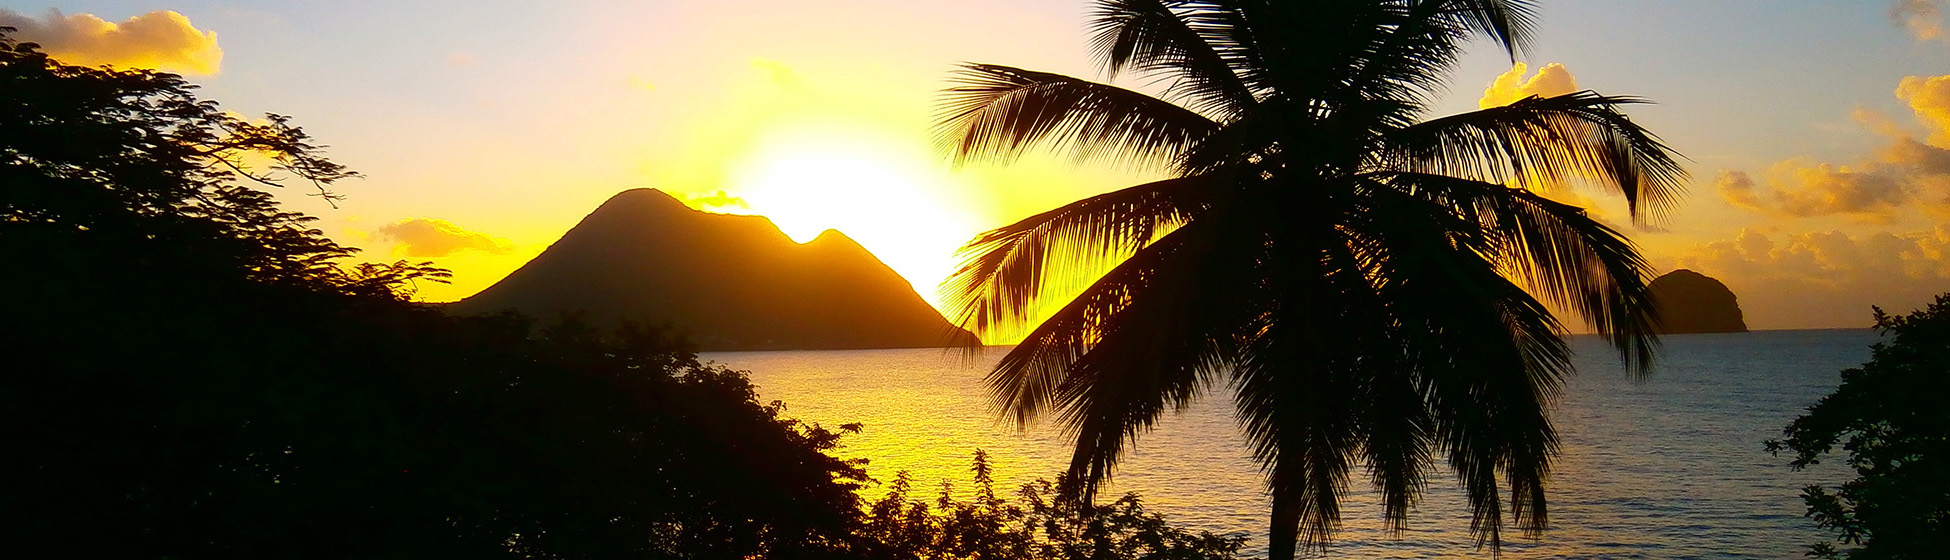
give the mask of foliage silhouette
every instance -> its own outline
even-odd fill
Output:
[[[685,345],[652,328],[600,332],[571,319],[540,330],[515,315],[457,318],[409,302],[412,282],[442,280],[447,272],[422,263],[341,265],[354,252],[306,226],[312,218],[279,209],[265,187],[293,181],[324,187],[355,174],[323,157],[303,131],[277,115],[258,125],[227,115],[174,74],[66,66],[0,35],[0,187],[0,252],[15,268],[1,277],[0,434],[10,445],[0,503],[10,553],[25,557],[230,558],[399,558],[824,557],[849,551],[858,517],[859,464],[831,457],[838,433],[780,418],[780,405],[760,405],[743,374],[698,363]]]
[[[1056,499],[1058,483],[1042,480],[1024,485],[1016,494],[1022,501],[1017,505],[995,494],[988,455],[978,449],[973,460],[974,497],[969,502],[955,499],[952,485],[944,481],[941,492],[932,502],[912,496],[912,480],[900,472],[886,496],[869,506],[861,531],[869,545],[867,557],[882,559],[934,559],[1165,560],[1232,559],[1245,540],[1243,536],[1219,536],[1206,532],[1195,533],[1167,524],[1161,515],[1147,511],[1136,494],[1128,494],[1109,504],[1097,505]]]
[[[1095,2],[1092,45],[1107,76],[1134,71],[1166,85],[1164,99],[1084,79],[989,64],[968,64],[946,94],[938,133],[957,161],[1007,160],[1037,146],[1066,149],[1076,157],[1162,166],[1174,177],[1081,200],[981,235],[964,247],[965,262],[943,290],[960,323],[981,334],[1018,329],[1076,273],[1108,269],[1004,356],[988,380],[997,407],[1023,423],[1052,411],[1077,440],[1069,475],[1080,500],[1111,474],[1128,441],[1218,383],[1228,384],[1273,496],[1270,556],[1291,559],[1297,542],[1324,546],[1337,524],[1348,480],[1362,463],[1396,528],[1420,496],[1432,458],[1443,457],[1466,488],[1479,541],[1497,549],[1506,522],[1533,534],[1548,521],[1543,486],[1557,443],[1545,410],[1571,368],[1552,303],[1579,315],[1642,374],[1656,345],[1645,263],[1625,236],[1574,208],[1523,188],[1583,183],[1623,194],[1636,220],[1653,220],[1673,203],[1685,174],[1669,149],[1619,110],[1641,100],[1582,92],[1430,120],[1419,120],[1468,40],[1484,36],[1515,55],[1533,28],[1533,3],[1525,0],[1322,0],[1309,2],[1102,0]]]
[[[1875,308],[1876,327],[1887,339],[1874,345],[1870,362],[1842,371],[1842,384],[1784,429],[1785,439],[1765,443],[1770,453],[1792,452],[1795,470],[1815,465],[1840,442],[1857,477],[1833,488],[1813,484],[1803,491],[1809,516],[1837,533],[1836,542],[1853,547],[1844,549],[1825,542],[1811,545],[1810,557],[1864,560],[1938,558],[1950,542],[1950,410],[1943,407],[1942,396],[1950,393],[1950,305],[1950,294],[1944,294],[1923,309],[1904,316],[1891,316]]]

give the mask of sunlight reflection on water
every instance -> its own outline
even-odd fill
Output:
[[[1799,558],[1806,544],[1825,536],[1802,513],[1798,489],[1815,481],[1840,481],[1844,473],[1832,463],[1798,474],[1761,450],[1761,441],[1778,435],[1779,429],[1839,382],[1839,370],[1866,361],[1874,332],[1852,331],[1791,331],[1667,337],[1660,368],[1644,383],[1629,381],[1600,340],[1589,336],[1572,339],[1581,375],[1572,378],[1554,416],[1564,446],[1549,491],[1552,525],[1540,540],[1512,538],[1505,545],[1506,558]],[[883,482],[907,470],[918,488],[933,492],[944,479],[966,488],[971,453],[978,448],[988,451],[995,463],[999,490],[1060,472],[1068,461],[1068,440],[1052,424],[1040,423],[1021,433],[992,415],[981,379],[1002,351],[994,349],[968,364],[957,351],[915,350],[707,353],[703,359],[750,372],[763,400],[784,400],[789,416],[831,427],[855,421],[865,424],[865,433],[848,436],[841,456],[870,458],[869,472]],[[1267,507],[1257,466],[1231,418],[1228,395],[1220,389],[1182,413],[1168,414],[1154,431],[1142,437],[1119,469],[1110,492],[1139,491],[1151,507],[1183,525],[1218,532],[1248,532],[1250,553],[1263,555]],[[1325,556],[1363,558],[1485,558],[1470,536],[1466,502],[1445,471],[1436,469],[1427,492],[1400,535],[1380,524],[1380,510],[1357,473],[1342,529]]]

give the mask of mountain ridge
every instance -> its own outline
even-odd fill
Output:
[[[633,322],[671,326],[690,337],[701,350],[801,350],[932,347],[978,343],[974,335],[951,325],[895,271],[841,231],[828,229],[807,243],[796,243],[766,217],[707,213],[689,207],[665,192],[641,187],[624,191],[606,200],[537,257],[489,288],[447,306],[451,313],[470,314],[512,309],[545,319],[564,313],[580,313],[597,323]]]

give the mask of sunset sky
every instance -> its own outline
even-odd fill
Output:
[[[430,302],[458,299],[488,286],[536,254],[606,198],[630,187],[656,187],[709,210],[767,215],[800,242],[833,227],[856,239],[911,281],[931,302],[959,244],[974,234],[1074,199],[1146,180],[1148,172],[1035,156],[1008,166],[950,167],[929,139],[932,107],[956,62],[978,60],[1095,78],[1084,33],[1087,2],[1051,0],[632,1],[61,1],[53,4],[0,0],[0,22],[68,62],[161,68],[185,74],[232,112],[288,114],[324,144],[332,158],[367,175],[336,187],[349,198],[335,209],[295,188],[285,198],[336,240],[365,249],[364,260],[429,259],[456,272],[455,283],[421,290]],[[1619,199],[1595,193],[1558,193],[1628,230],[1661,271],[1685,267],[1722,279],[1740,296],[1750,326],[1761,329],[1861,326],[1869,323],[1869,305],[1907,311],[1950,289],[1950,44],[1942,0],[1616,0],[1544,2],[1539,35],[1521,76],[1498,50],[1481,44],[1461,66],[1433,117],[1538,94],[1586,89],[1653,99],[1630,112],[1691,160],[1692,185],[1683,207],[1655,229],[1632,229]]]

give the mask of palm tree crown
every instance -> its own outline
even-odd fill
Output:
[[[1484,36],[1516,56],[1533,26],[1533,3],[1523,0],[1097,0],[1092,43],[1106,75],[1135,72],[1167,84],[1163,98],[1072,77],[989,64],[967,64],[946,96],[938,130],[957,160],[1006,161],[1036,146],[1065,149],[1077,156],[1162,164],[1171,178],[1090,197],[983,234],[964,247],[964,264],[943,288],[962,325],[988,332],[1024,327],[1056,278],[1076,270],[1109,270],[1036,327],[997,364],[988,381],[997,406],[1020,423],[1050,412],[1077,438],[1070,473],[1082,500],[1109,477],[1125,446],[1170,408],[1182,408],[1210,388],[1228,386],[1273,498],[1271,556],[1292,558],[1296,542],[1323,545],[1336,525],[1348,479],[1363,464],[1396,528],[1418,497],[1434,459],[1445,459],[1469,497],[1478,541],[1496,548],[1506,522],[1533,534],[1547,522],[1543,487],[1557,443],[1546,410],[1570,368],[1561,325],[1546,304],[1575,313],[1614,344],[1622,360],[1642,373],[1656,344],[1644,262],[1629,241],[1579,208],[1549,200],[1525,187],[1579,183],[1623,193],[1635,221],[1658,216],[1671,205],[1685,176],[1672,151],[1618,110],[1641,100],[1580,92],[1431,120],[1421,118],[1467,41]]]

